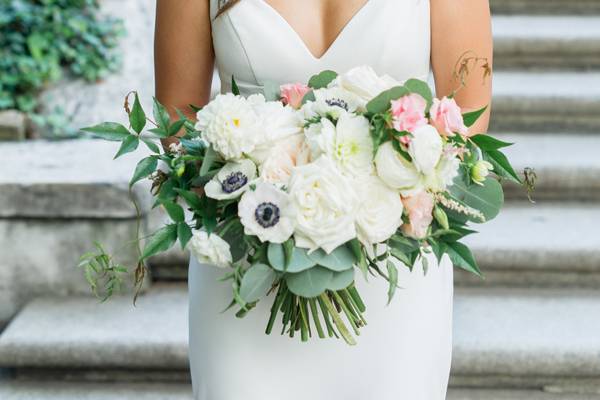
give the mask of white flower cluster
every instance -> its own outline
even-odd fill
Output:
[[[339,76],[325,88],[313,90],[314,100],[295,105],[268,101],[260,94],[246,98],[229,94],[220,95],[197,113],[197,126],[202,138],[226,163],[205,187],[207,197],[219,200],[238,199],[238,215],[247,235],[257,236],[261,241],[282,243],[293,237],[296,246],[313,250],[320,248],[329,253],[339,246],[355,238],[369,248],[390,238],[403,225],[403,199],[424,192],[433,193],[444,190],[457,174],[459,159],[433,125],[424,124],[414,131],[408,144],[403,144],[408,156],[402,155],[389,141],[380,146],[375,155],[369,120],[363,115],[367,102],[384,90],[402,84],[387,76],[379,77],[370,67],[359,67]]]

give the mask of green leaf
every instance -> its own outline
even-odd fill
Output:
[[[521,184],[522,182],[520,178],[514,170],[512,166],[507,158],[503,153],[498,150],[482,150],[484,160],[490,162],[494,167],[493,171],[496,175],[509,180],[518,184]]]
[[[232,75],[231,78],[231,90],[233,94],[237,96],[240,95],[240,91],[236,81],[234,77],[234,75]]]
[[[513,143],[505,142],[497,139],[493,137],[488,134],[477,134],[470,138],[477,146],[483,150],[496,150],[513,145]]]
[[[127,137],[131,135],[131,134],[127,128],[121,124],[112,122],[106,122],[90,127],[83,128],[80,130],[91,133],[95,136],[106,140],[113,141],[121,141]]]
[[[308,91],[304,96],[302,100],[302,105],[303,105],[308,102],[313,102],[317,100],[313,91]]]
[[[436,239],[429,238],[428,241],[431,247],[432,251],[436,257],[438,264],[441,263],[441,260],[443,256],[446,252],[447,245],[445,242],[434,240]]]
[[[158,154],[160,153],[160,149],[158,145],[155,143],[154,143],[152,139],[147,137],[143,137],[139,136],[140,140],[145,143],[148,148],[153,152]]]
[[[139,145],[139,140],[138,136],[132,135],[130,135],[124,139],[117,153],[114,157],[114,159],[115,159],[127,153],[129,153],[135,150],[136,150]]]
[[[247,303],[251,303],[257,301],[266,294],[273,284],[277,276],[276,272],[270,267],[264,264],[259,263],[252,266],[244,273],[240,288],[240,297]]]
[[[392,300],[396,290],[398,281],[398,272],[397,268],[389,258],[386,264],[388,275],[389,288],[388,289],[388,304],[390,304]]]
[[[145,247],[141,258],[142,260],[159,253],[167,250],[172,247],[175,242],[177,238],[177,224],[171,224],[164,227],[159,230],[152,236],[148,242]]]
[[[464,123],[467,127],[471,127],[487,109],[487,104],[486,106],[478,110],[462,114],[463,118]]]
[[[263,92],[266,100],[269,101],[278,101],[280,98],[280,85],[275,82],[266,80],[263,85]]]
[[[463,244],[458,242],[447,243],[447,248],[446,250],[453,264],[454,265],[461,268],[473,273],[481,277],[482,275],[480,270],[469,248]]]
[[[485,218],[485,221],[470,217],[467,219],[479,223],[489,221],[497,216],[504,202],[504,197],[502,188],[499,182],[492,178],[487,178],[482,185],[470,184],[466,184],[464,177],[459,176],[454,180],[454,184],[449,189],[453,198],[472,208],[481,212]]]
[[[389,110],[391,106],[391,101],[396,100],[408,94],[409,94],[409,90],[403,86],[397,86],[383,92],[377,96],[367,103],[366,107],[368,112],[372,114],[383,113]]]
[[[177,224],[177,235],[181,245],[182,251],[186,246],[190,239],[192,238],[193,234],[191,229],[188,224],[184,222],[181,222]]]
[[[161,200],[161,203],[167,212],[171,219],[175,222],[182,222],[185,220],[184,211],[182,207],[176,203],[168,200]]]
[[[427,105],[426,112],[428,112],[433,102],[433,95],[430,87],[427,82],[417,79],[408,79],[404,84],[404,86],[409,92],[419,94],[427,101]]]
[[[409,253],[419,249],[420,246],[418,241],[398,234],[394,234],[389,240],[388,244],[391,248],[396,249],[404,253]]]
[[[247,243],[245,239],[244,230],[243,226],[238,219],[237,222],[226,231],[221,237],[230,245],[230,249],[232,256],[232,261],[236,262],[242,259],[247,255],[248,247]]]
[[[137,165],[132,178],[131,177],[130,186],[131,186],[137,182],[153,173],[156,170],[158,163],[156,156],[150,156],[141,160]]]
[[[289,290],[296,295],[309,298],[318,296],[324,292],[330,284],[333,278],[334,272],[328,269],[318,266],[296,273],[291,273],[284,276]]]
[[[282,272],[296,273],[314,267],[317,263],[309,257],[305,249],[295,247],[292,252],[289,262],[286,269],[285,251],[282,244],[273,243],[269,243],[267,255],[270,265],[275,269]]]
[[[139,100],[138,94],[139,93],[135,92],[135,97],[133,105],[129,117],[129,119],[131,126],[138,134],[142,132],[146,124],[146,116],[144,111]]]
[[[168,129],[170,125],[170,116],[166,108],[154,97],[153,100],[153,114],[155,122],[158,126],[158,130],[152,130],[150,131],[158,135],[163,138],[168,137],[169,133]]]
[[[351,285],[354,280],[355,270],[354,268],[343,271],[334,272],[330,282],[327,284],[327,289],[336,291],[337,290],[341,290],[346,288]]]
[[[328,254],[320,248],[307,255],[308,257],[316,263],[324,267],[337,272],[351,269],[357,261],[353,251],[347,245],[341,245]]]
[[[186,122],[186,120],[177,120],[169,126],[169,132],[168,130],[169,136],[173,136],[177,134],[183,127]]]
[[[201,199],[200,198],[195,192],[191,191],[187,191],[177,188],[173,189],[185,200],[188,205],[188,206],[194,210],[198,210],[202,209]]]
[[[313,89],[318,89],[325,88],[339,75],[335,71],[329,70],[324,70],[318,74],[314,75],[309,79],[308,86]]]
[[[205,155],[200,168],[199,175],[202,176],[206,175],[209,171],[211,167],[216,160],[218,155],[217,154],[212,147],[213,146],[211,146],[206,149]]]

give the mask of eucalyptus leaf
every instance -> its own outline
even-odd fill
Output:
[[[354,280],[355,273],[355,269],[353,268],[344,271],[334,272],[332,278],[327,287],[327,289],[336,291],[337,290],[341,290],[346,288],[351,285]]]
[[[295,273],[309,269],[315,266],[316,262],[309,257],[305,249],[295,247],[292,252],[289,262],[286,270],[285,255],[283,244],[273,243],[269,243],[267,255],[270,265],[275,269],[282,272],[286,272]]]
[[[269,101],[278,101],[280,98],[280,85],[275,82],[271,81],[265,81],[263,84],[263,92],[266,100]]]
[[[291,292],[299,296],[307,297],[309,298],[318,296],[324,292],[330,284],[333,278],[334,272],[328,269],[318,266],[300,272],[287,274],[284,276],[286,281],[287,286]]]
[[[211,146],[206,149],[206,152],[200,168],[199,175],[202,176],[206,175],[209,171],[211,167],[216,160],[218,156],[214,150]]]
[[[492,178],[487,178],[482,185],[470,184],[466,183],[464,177],[459,176],[454,180],[454,184],[449,189],[452,197],[470,207],[481,212],[485,218],[485,221],[482,221],[476,218],[469,218],[472,222],[485,222],[495,218],[498,214],[504,202],[504,197],[502,188],[498,181]]]
[[[309,254],[308,257],[316,263],[333,271],[342,271],[353,268],[353,267],[357,260],[353,251],[347,245],[341,245],[328,254],[322,250],[318,249]]]
[[[410,93],[408,89],[403,86],[398,86],[387,90],[383,92],[377,96],[367,103],[366,107],[368,112],[372,114],[383,113],[389,110],[391,106],[391,101],[396,100]]]
[[[409,79],[404,83],[404,87],[409,90],[409,92],[418,94],[424,98],[427,103],[426,112],[428,112],[433,102],[433,95],[430,87],[427,82],[417,79]]]
[[[308,86],[313,89],[318,89],[325,88],[336,78],[338,74],[334,71],[330,70],[324,70],[318,74],[314,75],[309,79]]]
[[[241,282],[240,291],[240,296],[245,302],[249,303],[254,302],[265,296],[277,277],[276,272],[267,265],[260,263],[253,265],[245,272]]]

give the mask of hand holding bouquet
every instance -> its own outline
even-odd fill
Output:
[[[359,67],[340,75],[328,70],[312,77],[307,84],[265,85],[265,93],[241,96],[232,78],[232,93],[221,94],[198,111],[195,123],[179,112],[180,119],[172,122],[164,106],[154,101],[154,127],[142,135],[147,119],[136,95],[129,113],[130,128],[110,122],[84,129],[104,138],[123,142],[117,156],[133,151],[143,141],[153,153],[139,162],[130,184],[145,178],[152,178],[156,205],[164,207],[172,221],[154,234],[146,244],[139,261],[172,247],[177,241],[201,262],[223,269],[233,289],[230,307],[239,306],[238,316],[243,316],[269,292],[276,292],[265,332],[270,333],[278,316],[290,337],[298,331],[304,341],[315,331],[320,338],[340,336],[351,345],[365,323],[365,306],[354,284],[356,274],[380,276],[388,281],[390,302],[398,285],[395,258],[411,269],[424,252],[433,252],[439,261],[446,253],[457,267],[481,274],[470,251],[459,239],[474,232],[467,227],[468,222],[481,223],[496,217],[503,203],[503,191],[497,178],[521,181],[500,149],[510,144],[485,135],[474,135],[469,129],[486,108],[463,115],[453,98],[434,99],[426,82],[414,79],[401,83],[387,76],[378,76],[370,67]],[[155,142],[183,131],[185,135],[163,152]]]

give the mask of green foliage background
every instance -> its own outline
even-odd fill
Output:
[[[46,84],[56,81],[66,72],[89,81],[96,81],[120,66],[120,56],[114,50],[123,31],[121,20],[99,15],[99,5],[97,0],[0,0],[0,109],[16,109],[30,113],[35,111],[38,105],[36,97],[39,92]]]

